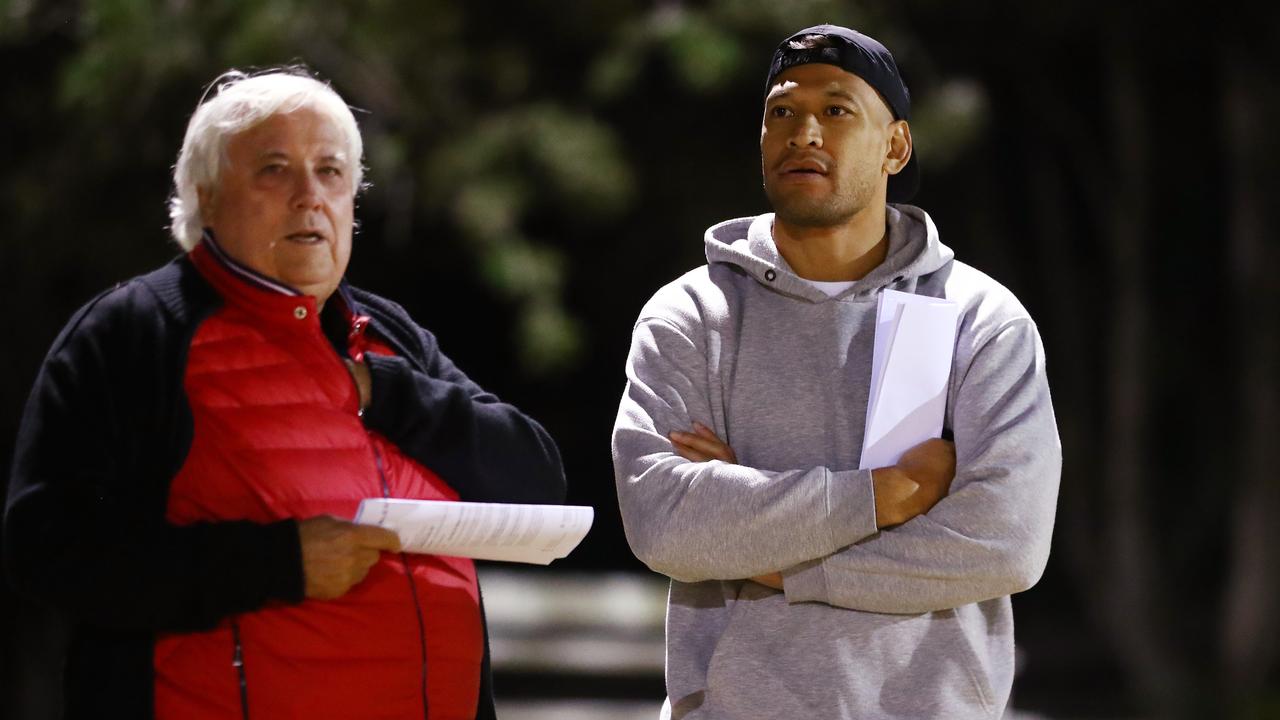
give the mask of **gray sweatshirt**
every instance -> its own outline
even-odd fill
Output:
[[[1008,702],[1014,669],[1013,621],[1009,595],[1034,585],[1048,560],[1062,457],[1037,328],[1017,299],[991,278],[953,258],[926,213],[909,205],[888,206],[889,249],[885,262],[835,298],[795,275],[772,243],[772,214],[727,221],[706,231],[707,263],[663,288],[645,305],[635,326],[624,394],[612,437],[617,488],[626,534],[636,556],[656,572],[672,577],[667,616],[667,713],[686,720],[938,718],[999,718]],[[961,309],[944,425],[954,433],[958,469],[949,494],[926,514],[881,532],[876,526],[871,471],[857,469],[864,430],[878,294],[885,288],[954,300]],[[667,433],[691,430],[694,420],[708,426],[734,449],[740,464],[687,461],[674,452]],[[742,579],[782,570],[784,593]]]

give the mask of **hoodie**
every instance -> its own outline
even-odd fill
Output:
[[[772,243],[772,214],[726,221],[707,230],[706,264],[660,289],[644,307],[634,328],[624,393],[612,437],[618,498],[629,544],[641,562],[672,579],[668,604],[665,715],[692,720],[767,718],[999,718],[1008,702],[1014,671],[1013,618],[1009,596],[1036,583],[1048,558],[1061,465],[1061,454],[1037,327],[1017,299],[993,279],[953,258],[927,214],[911,205],[890,205],[887,210],[888,254],[883,264],[833,298],[794,273]],[[956,301],[960,314],[944,423],[956,445],[957,469],[949,494],[925,514],[883,531],[876,527],[871,471],[858,469],[869,388],[878,296],[885,288]],[[697,420],[734,448],[739,464],[687,461],[674,452],[667,433],[690,430]],[[779,571],[784,575],[782,592],[743,579]]]

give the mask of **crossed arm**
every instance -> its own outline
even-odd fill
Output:
[[[954,444],[943,439],[930,439],[909,450],[896,465],[871,471],[875,492],[876,527],[883,529],[898,525],[929,510],[945,495],[955,474],[955,457]],[[678,455],[693,462],[707,462],[713,459],[737,465],[736,453],[709,428],[695,421],[692,432],[672,431],[669,436]],[[782,573],[778,571],[748,578],[753,581],[777,590],[784,590]]]
[[[628,365],[628,383],[614,431],[614,456],[623,521],[634,552],[654,570],[683,582],[759,578],[775,584],[780,572],[789,602],[813,601],[871,612],[914,613],[946,609],[1007,595],[1031,587],[1044,569],[1051,537],[1061,459],[1038,335],[1028,319],[1019,317],[984,335],[980,345],[960,348],[949,403],[955,446],[935,441],[903,457],[903,465],[871,471],[817,467],[772,471],[735,464],[732,450],[697,422],[722,421],[713,410],[705,350],[698,339],[667,320],[643,320],[637,326]]]

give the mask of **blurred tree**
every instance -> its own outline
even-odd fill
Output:
[[[1061,5],[999,3],[984,13],[959,15],[934,3],[921,34],[947,27],[991,89],[992,133],[983,138],[983,150],[996,164],[985,172],[1004,217],[988,226],[1006,252],[1024,255],[1012,279],[1044,327],[1065,452],[1059,538],[1088,612],[1104,632],[1144,710],[1159,718],[1280,718],[1277,653],[1280,582],[1280,455],[1271,435],[1279,428],[1280,307],[1275,206],[1261,198],[1280,183],[1280,148],[1265,128],[1280,120],[1275,32],[1280,29],[1274,10],[1229,4],[1176,15],[1129,3]]]
[[[772,39],[800,24],[832,19],[865,26],[876,16],[833,1],[811,0],[786,9],[762,0],[730,0],[689,6],[673,2],[602,10],[590,2],[536,2],[509,9],[498,24],[481,8],[441,0],[310,3],[293,0],[208,3],[87,0],[74,12],[8,0],[0,8],[7,21],[1,39],[65,43],[66,49],[49,72],[62,138],[29,159],[55,171],[37,177],[24,171],[11,175],[5,194],[20,226],[45,235],[63,230],[48,219],[55,198],[75,196],[123,173],[147,178],[151,190],[159,186],[179,143],[183,118],[194,105],[195,90],[227,67],[251,68],[302,60],[330,80],[361,112],[373,191],[364,198],[361,216],[375,219],[381,242],[393,253],[421,240],[424,227],[465,247],[480,278],[518,313],[516,344],[525,370],[535,374],[570,369],[579,361],[585,330],[563,303],[567,259],[557,237],[538,236],[537,226],[597,233],[630,209],[636,198],[635,170],[614,128],[596,117],[611,105],[645,102],[639,79],[655,62],[692,94],[717,94],[761,75],[760,59],[743,51],[752,34]],[[974,135],[975,87],[971,83],[921,109],[923,141],[943,148],[962,145]],[[132,225],[130,217],[155,217],[156,197],[137,194],[131,208],[113,208],[110,233],[155,226],[155,219]],[[63,264],[57,259],[29,274],[33,280]],[[83,163],[94,175],[69,170]],[[18,263],[48,261],[23,255]]]
[[[516,300],[524,367],[537,372],[564,367],[575,360],[580,333],[560,298],[563,276],[560,250],[524,237],[521,227],[532,207],[557,208],[563,224],[606,221],[625,208],[631,194],[631,177],[613,136],[583,110],[557,105],[529,107],[530,97],[544,97],[545,89],[531,87],[530,69],[550,64],[535,54],[546,46],[531,34],[516,43],[485,29],[454,2],[305,3],[291,1],[204,3],[100,0],[85,3],[72,21],[77,45],[58,71],[57,95],[63,112],[101,153],[94,163],[101,170],[143,165],[155,172],[168,164],[177,142],[157,143],[156,152],[138,158],[133,143],[100,143],[100,137],[148,137],[155,108],[200,85],[225,68],[268,66],[301,59],[327,78],[362,112],[371,180],[379,190],[367,196],[363,215],[387,216],[382,241],[394,247],[407,245],[419,218],[433,211],[474,254],[490,286]],[[58,154],[83,157],[85,149],[73,141],[59,144]],[[69,180],[53,179],[39,190],[56,197]],[[170,140],[182,123],[174,122],[161,135]]]

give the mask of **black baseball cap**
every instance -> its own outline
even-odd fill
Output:
[[[910,120],[910,94],[902,79],[893,56],[885,46],[871,37],[841,26],[824,24],[803,29],[789,37],[777,46],[772,59],[765,87],[766,96],[772,87],[777,76],[791,67],[817,63],[834,65],[861,78],[877,91],[885,101],[896,120]],[[919,166],[914,148],[908,164],[888,179],[887,198],[890,202],[907,202],[915,195],[920,183]],[[813,35],[828,38],[832,47],[802,48],[791,47],[794,41]]]

